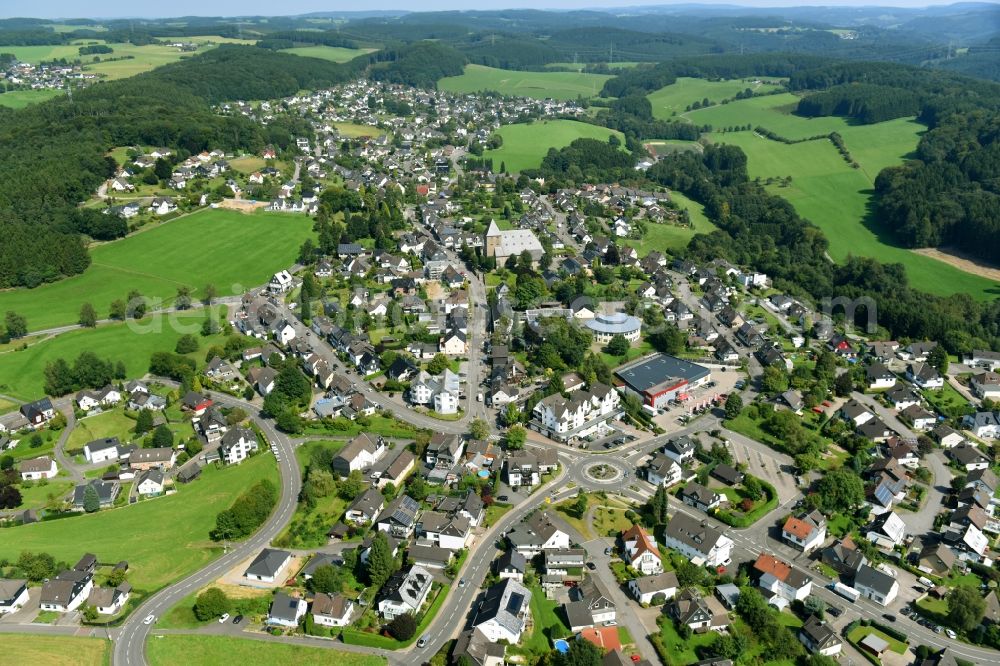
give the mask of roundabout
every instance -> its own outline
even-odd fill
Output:
[[[582,484],[590,486],[602,486],[620,483],[625,478],[629,475],[629,466],[622,461],[606,459],[594,461],[586,461],[579,467],[577,475]]]

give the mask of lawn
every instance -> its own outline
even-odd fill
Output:
[[[315,440],[306,442],[295,448],[295,454],[301,470],[304,473],[310,459],[313,451],[317,449],[329,449],[334,453],[340,450],[347,442],[346,438],[345,440]]]
[[[23,484],[18,486],[23,501],[18,509],[37,509],[45,507],[51,498],[60,498],[69,493],[75,485],[70,481],[57,477],[42,484],[36,481],[30,487]]]
[[[260,157],[252,155],[246,155],[230,160],[229,163],[233,170],[243,174],[249,174],[262,170],[266,165],[266,161]]]
[[[705,215],[704,206],[673,190],[670,194],[671,200],[690,213],[691,227],[685,227],[668,223],[659,224],[651,222],[646,223],[646,233],[640,241],[628,240],[629,244],[633,246],[642,257],[651,250],[672,250],[686,247],[692,237],[699,233],[709,234],[717,228],[711,223]]]
[[[148,642],[147,652],[151,664],[164,666],[182,663],[192,666],[214,666],[221,663],[245,663],[297,664],[305,666],[336,663],[342,666],[381,666],[387,662],[383,657],[373,656],[330,649],[246,639],[224,636],[168,635]]]
[[[625,530],[632,524],[624,520],[624,512],[628,507],[620,501],[611,499],[605,500],[595,494],[586,494],[589,510],[594,510],[594,526],[599,532],[598,536],[594,534],[586,522],[587,511],[579,518],[574,511],[575,497],[563,501],[555,505],[555,508],[563,519],[587,540],[606,534],[600,528],[608,529],[624,525]],[[599,522],[598,516],[601,509],[615,509],[621,512],[614,511],[612,515],[604,515]]]
[[[353,437],[363,432],[369,432],[390,438],[401,439],[413,439],[417,433],[413,426],[403,421],[398,421],[394,418],[381,415],[374,415],[367,418],[367,425],[363,425],[355,421],[342,417],[332,420],[333,425],[328,427],[323,423],[308,422],[304,432],[305,436],[314,436]]]
[[[601,506],[594,507],[594,515],[593,526],[598,536],[616,536],[630,528],[633,523],[625,517],[626,509]]]
[[[352,49],[340,47],[334,47],[322,45],[313,45],[315,46],[297,47],[289,49],[283,49],[283,52],[289,53],[301,56],[321,59],[339,63],[347,62],[359,56],[369,54],[377,49]]]
[[[858,645],[863,638],[870,634],[874,634],[883,639],[889,644],[889,649],[898,654],[904,654],[907,648],[906,644],[871,626],[858,626],[849,633],[847,637],[852,644]]]
[[[438,89],[456,93],[474,93],[486,91],[494,91],[503,95],[547,99],[574,100],[580,97],[588,98],[596,96],[601,90],[604,84],[612,76],[575,72],[537,72],[504,70],[480,65],[471,64],[466,66],[464,74],[454,77],[448,77],[438,81]]]
[[[42,89],[38,90],[19,90],[7,92],[0,95],[0,106],[16,109],[24,108],[30,105],[45,101],[64,94],[65,91],[56,89]]]
[[[921,391],[922,395],[935,410],[948,417],[959,418],[967,414],[973,413],[975,409],[951,384],[946,381],[941,389],[925,390]]]
[[[38,664],[46,666],[102,666],[109,662],[111,641],[99,638],[89,638],[32,634],[5,634],[2,643],[5,663],[14,664]]]
[[[660,628],[658,637],[670,658],[672,663],[683,664],[692,664],[698,661],[697,648],[710,645],[716,641],[717,634],[711,631],[700,634],[692,634],[691,638],[687,640],[682,639],[676,630],[672,621],[668,618],[664,618],[659,622]]]
[[[241,294],[245,289],[263,284],[274,272],[294,264],[301,243],[312,234],[312,222],[308,217],[265,212],[249,215],[227,209],[207,209],[140,232],[121,240],[94,247],[91,252],[92,264],[83,274],[31,289],[17,289],[0,293],[0,311],[14,310],[26,317],[31,331],[76,323],[82,303],[91,301],[100,317],[106,317],[111,301],[125,298],[130,289],[137,289],[146,297],[171,302],[179,286],[191,287],[195,299],[201,295],[206,284],[214,284],[220,297]]]
[[[269,455],[255,456],[238,466],[224,469],[206,467],[200,479],[188,485],[181,485],[176,494],[123,508],[103,510],[98,513],[16,527],[4,531],[0,544],[0,558],[15,559],[23,550],[50,552],[57,560],[76,561],[84,551],[93,553],[103,562],[126,560],[130,563],[129,580],[138,591],[149,593],[204,566],[221,552],[207,536],[214,525],[217,512],[230,506],[238,495],[258,480],[266,478],[278,483],[277,471]]]
[[[614,133],[624,143],[623,135],[619,132],[598,126],[571,120],[552,120],[548,121],[508,125],[500,128],[498,132],[503,139],[503,144],[499,149],[484,151],[484,157],[493,159],[495,169],[499,170],[501,163],[505,164],[508,172],[518,172],[524,169],[537,168],[550,148],[562,148],[579,138],[590,138],[605,140]]]
[[[683,114],[688,106],[695,102],[700,102],[706,98],[715,103],[719,103],[724,99],[731,99],[739,92],[749,88],[756,93],[763,93],[778,89],[778,86],[763,84],[754,84],[753,79],[713,81],[702,79],[681,77],[674,83],[647,95],[652,105],[654,118],[664,119]]]
[[[352,123],[336,122],[333,125],[337,132],[346,137],[352,138],[369,137],[376,137],[384,135],[385,131],[375,126]]]
[[[718,128],[749,123],[755,127],[759,125],[788,138],[797,139],[838,131],[860,169],[851,168],[827,138],[787,145],[750,132],[711,133],[712,141],[739,146],[747,154],[749,177],[762,179],[792,177],[791,184],[772,183],[768,190],[787,199],[801,215],[821,228],[830,242],[830,255],[839,262],[851,254],[875,257],[885,263],[896,262],[904,264],[913,287],[938,294],[968,293],[979,299],[994,298],[995,282],[962,271],[930,257],[923,256],[894,245],[891,233],[880,225],[872,209],[873,180],[884,167],[900,163],[914,150],[925,127],[910,119],[899,119],[871,125],[852,125],[840,117],[804,118],[790,114],[797,99],[791,94],[783,94],[750,99],[692,112],[688,116],[693,122],[710,124]]]
[[[128,443],[134,435],[135,421],[124,414],[123,410],[112,410],[78,420],[75,427],[69,437],[66,448],[70,451],[81,449],[89,442],[110,437],[118,437],[122,443]]]
[[[522,642],[524,648],[536,654],[543,654],[549,652],[552,648],[551,639],[566,637],[569,633],[569,629],[557,613],[560,604],[556,601],[547,599],[541,587],[537,585],[530,586],[531,596],[530,607],[534,625],[531,635]]]
[[[495,502],[486,508],[486,511],[484,521],[484,526],[489,527],[495,524],[504,515],[513,508],[511,504]]]
[[[31,346],[23,351],[0,355],[0,392],[26,400],[33,400],[44,396],[44,371],[46,364],[62,357],[70,363],[83,351],[89,351],[104,359],[124,362],[128,377],[141,376],[147,372],[152,354],[158,351],[173,351],[179,338],[184,334],[193,333],[199,341],[199,350],[188,355],[199,363],[203,362],[206,348],[225,339],[221,334],[205,338],[200,336],[200,328],[206,317],[204,309],[187,312],[152,316],[138,322],[110,324],[93,329],[81,329],[67,332]]]

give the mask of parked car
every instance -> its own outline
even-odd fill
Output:
[[[240,624],[243,621],[244,617],[242,614],[238,614],[234,617],[233,622],[233,624],[236,625]]]
[[[889,613],[884,613],[883,612],[882,617],[891,622],[895,622],[897,619],[896,615]]]
[[[950,639],[955,639],[957,638],[957,633],[953,630],[949,628],[947,630],[946,628],[946,633]]]
[[[417,645],[418,648],[422,648],[425,647],[429,639],[428,635],[424,635],[418,640]]]
[[[219,618],[218,622],[221,624],[224,623],[230,618],[230,614],[229,613],[225,613]]]
[[[587,568],[593,571],[594,570],[596,570],[596,565],[592,562],[587,562],[586,564]]]

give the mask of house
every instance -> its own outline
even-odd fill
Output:
[[[624,553],[627,563],[636,570],[645,575],[658,574],[662,572],[663,568],[656,542],[652,535],[639,525],[635,524],[621,535],[621,539],[624,546]]]
[[[291,562],[292,556],[290,552],[265,547],[254,559],[244,573],[244,577],[250,580],[268,583],[274,583],[280,581],[282,574]]]
[[[430,545],[416,544],[409,547],[407,554],[407,558],[410,563],[420,566],[426,569],[440,571],[446,568],[453,559],[453,551],[438,546]]]
[[[123,582],[115,587],[94,587],[91,592],[87,601],[87,604],[94,607],[100,615],[113,615],[120,612],[130,597],[132,586],[127,582]]]
[[[826,623],[820,620],[814,615],[810,615],[798,632],[798,638],[809,652],[831,657],[840,653],[843,645],[835,630],[830,628]]]
[[[58,469],[55,461],[46,456],[36,458],[24,461],[18,464],[17,469],[23,481],[46,479],[51,479],[57,475]]]
[[[500,579],[513,579],[519,581],[523,581],[523,577],[527,566],[527,560],[521,553],[515,550],[505,550],[495,562],[495,567],[497,575]]]
[[[91,441],[84,446],[84,455],[88,463],[93,464],[98,464],[119,459],[120,455],[124,450],[117,436]]]
[[[765,597],[769,597],[769,603],[779,608],[783,608],[792,602],[804,600],[812,590],[812,579],[802,571],[793,567],[786,562],[766,553],[761,553],[755,562],[753,568],[758,578],[757,583],[760,588],[765,591]]]
[[[183,397],[181,401],[181,405],[184,410],[192,412],[196,416],[201,416],[213,403],[210,398],[195,391],[188,391]]]
[[[669,439],[664,446],[662,450],[663,454],[682,465],[694,458],[696,448],[693,439],[686,435]]]
[[[509,578],[489,587],[475,613],[472,626],[492,642],[506,641],[511,644],[517,644],[530,618],[530,604],[532,593],[516,580]]]
[[[696,481],[692,481],[685,486],[678,494],[678,498],[687,505],[694,507],[702,511],[707,512],[717,507],[722,503],[724,496],[709,489]]]
[[[356,437],[343,448],[334,459],[332,463],[333,470],[342,476],[347,477],[351,471],[366,469],[370,467],[384,455],[388,448],[388,442],[381,436],[363,432]]]
[[[895,374],[890,371],[880,362],[874,362],[866,367],[865,371],[868,390],[879,390],[892,388],[897,382]]]
[[[502,643],[493,643],[488,640],[483,633],[470,629],[459,634],[452,651],[450,666],[503,666],[505,660],[506,644]]]
[[[258,443],[256,435],[252,429],[237,427],[226,432],[222,438],[219,450],[221,459],[227,464],[238,464],[247,458],[250,454],[258,449]]]
[[[895,598],[899,589],[899,585],[894,577],[866,564],[862,564],[855,575],[853,588],[863,596],[883,606],[889,605]]]
[[[354,602],[339,594],[332,595],[320,592],[316,594],[312,603],[312,614],[315,623],[322,626],[331,627],[343,627],[349,624],[354,611]]]
[[[155,468],[160,469],[169,469],[173,467],[176,461],[176,453],[172,448],[166,447],[158,447],[156,448],[149,448],[137,449],[130,454],[129,459],[129,465],[132,470],[137,471],[144,471]]]
[[[376,519],[376,523],[378,530],[397,538],[407,538],[414,532],[420,511],[420,503],[406,495],[400,495],[387,505]]]
[[[943,388],[944,380],[936,368],[927,363],[909,363],[906,369],[906,379],[921,389],[938,389]]]
[[[978,373],[973,374],[970,380],[970,386],[974,394],[981,399],[990,399],[995,401],[1000,400],[1000,374],[992,371],[983,371]]]
[[[103,481],[98,479],[94,479],[86,483],[76,486],[74,490],[72,503],[75,508],[80,509],[85,509],[87,488],[93,487],[97,494],[100,508],[105,508],[112,505],[117,498],[121,489],[120,484],[116,481]]]
[[[418,536],[421,540],[448,550],[459,550],[467,546],[471,537],[471,525],[466,517],[459,515],[451,516],[435,511],[427,511],[422,514],[420,521],[416,527]]]
[[[966,443],[949,450],[948,454],[959,466],[964,468],[968,472],[975,470],[985,469],[989,467],[990,462],[989,458],[973,445]]]
[[[674,459],[667,457],[665,454],[657,452],[653,457],[645,468],[647,481],[654,485],[662,485],[666,487],[672,486],[683,480],[683,469]]]
[[[818,510],[796,516],[789,516],[782,528],[782,538],[786,541],[799,548],[806,553],[822,545],[826,538],[826,519]]]
[[[579,631],[578,627],[587,627],[614,621],[616,617],[616,606],[608,590],[600,579],[594,576],[587,576],[578,585],[570,590],[570,603],[563,605],[567,616],[571,621],[571,631]],[[579,624],[579,619],[590,620]]]
[[[733,467],[725,463],[719,463],[712,468],[711,476],[724,483],[730,486],[734,486],[743,482],[744,478],[744,474]]]
[[[274,274],[268,284],[268,290],[274,294],[281,294],[290,291],[294,285],[294,281],[291,275],[287,270],[284,270]]]
[[[292,597],[283,592],[279,592],[274,595],[267,617],[266,624],[270,626],[276,626],[290,628],[298,628],[299,621],[306,614],[308,606],[305,600]]]
[[[699,520],[682,513],[676,513],[669,522],[665,530],[663,546],[675,549],[694,562],[714,567],[728,565],[734,543],[719,530],[711,525],[705,520]]]
[[[913,429],[919,431],[925,431],[929,430],[935,426],[937,422],[936,415],[928,411],[919,405],[914,404],[901,411],[900,416],[907,422],[911,424]]]
[[[22,405],[19,411],[27,421],[29,426],[33,428],[37,428],[42,426],[50,420],[55,417],[55,411],[51,401],[47,396],[36,401]]]
[[[117,389],[110,385],[96,391],[86,389],[82,390],[77,393],[75,397],[76,402],[80,409],[88,412],[97,407],[104,406],[112,406],[121,401],[122,395]]]
[[[886,550],[891,550],[897,546],[902,545],[906,531],[906,525],[898,515],[891,511],[886,511],[876,517],[868,528],[866,538],[875,545]]]
[[[666,609],[668,615],[679,623],[687,626],[696,633],[703,633],[710,630],[721,631],[725,630],[729,623],[727,615],[715,613],[697,590],[688,588],[679,593],[667,604]]]
[[[383,496],[377,489],[370,488],[353,500],[347,508],[345,512],[345,520],[361,525],[373,522],[385,506]]]
[[[950,426],[946,424],[941,424],[934,428],[931,432],[932,437],[940,444],[942,448],[949,449],[957,446],[965,441],[965,437],[960,433]]]
[[[919,569],[943,577],[948,575],[951,571],[957,559],[952,550],[946,545],[942,543],[933,543],[926,546],[922,549],[919,555]]]
[[[963,426],[977,437],[986,439],[991,438],[1000,438],[1000,412],[981,411],[963,417]]]
[[[620,394],[609,386],[595,382],[588,390],[578,390],[570,393],[568,398],[560,393],[555,393],[544,398],[535,405],[529,425],[533,429],[557,441],[564,442],[577,438],[586,437],[598,431],[608,421],[620,414]]]
[[[93,586],[93,574],[85,571],[79,571],[74,569],[61,572],[54,578],[44,583],[40,596],[40,609],[44,611],[67,612],[75,610],[81,606],[89,596]]]
[[[633,597],[641,604],[652,605],[658,605],[674,597],[678,588],[678,583],[675,571],[671,571],[632,579],[628,583],[628,588]]]
[[[821,561],[843,575],[853,576],[863,564],[867,564],[868,560],[853,541],[849,535],[835,542],[821,552]]]
[[[562,579],[572,577],[578,580],[581,579],[587,556],[586,550],[581,548],[545,550],[543,554],[545,575]]]
[[[856,400],[851,399],[840,410],[840,414],[843,419],[850,422],[856,428],[876,417],[867,407]]]
[[[0,578],[0,615],[16,612],[28,602],[29,597],[27,581],[22,579],[12,579]]]
[[[546,550],[567,549],[570,545],[570,538],[568,534],[555,526],[545,512],[539,512],[531,516],[511,529],[507,534],[507,539],[514,549],[526,557],[530,558]]]
[[[390,621],[399,615],[409,613],[416,616],[430,592],[433,581],[432,573],[416,564],[405,570],[399,571],[392,575],[380,591],[376,605],[378,611],[386,621]]]
[[[989,468],[972,471],[966,475],[966,488],[974,488],[986,492],[989,497],[993,497],[1000,486],[1000,480]]]
[[[164,473],[160,470],[154,469],[142,473],[138,478],[136,487],[139,494],[146,496],[153,496],[161,494],[164,488]]]
[[[440,465],[448,467],[454,466],[460,459],[464,450],[464,441],[459,435],[435,433],[431,438],[425,451],[425,459],[428,465]]]

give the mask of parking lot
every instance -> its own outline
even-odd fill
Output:
[[[712,381],[704,386],[693,389],[687,392],[688,399],[679,404],[669,405],[658,415],[653,417],[653,421],[668,433],[685,428],[689,419],[705,409],[710,408],[714,399],[720,405],[724,395],[728,395],[734,391],[738,381],[745,381],[745,374],[730,368],[712,367]]]

